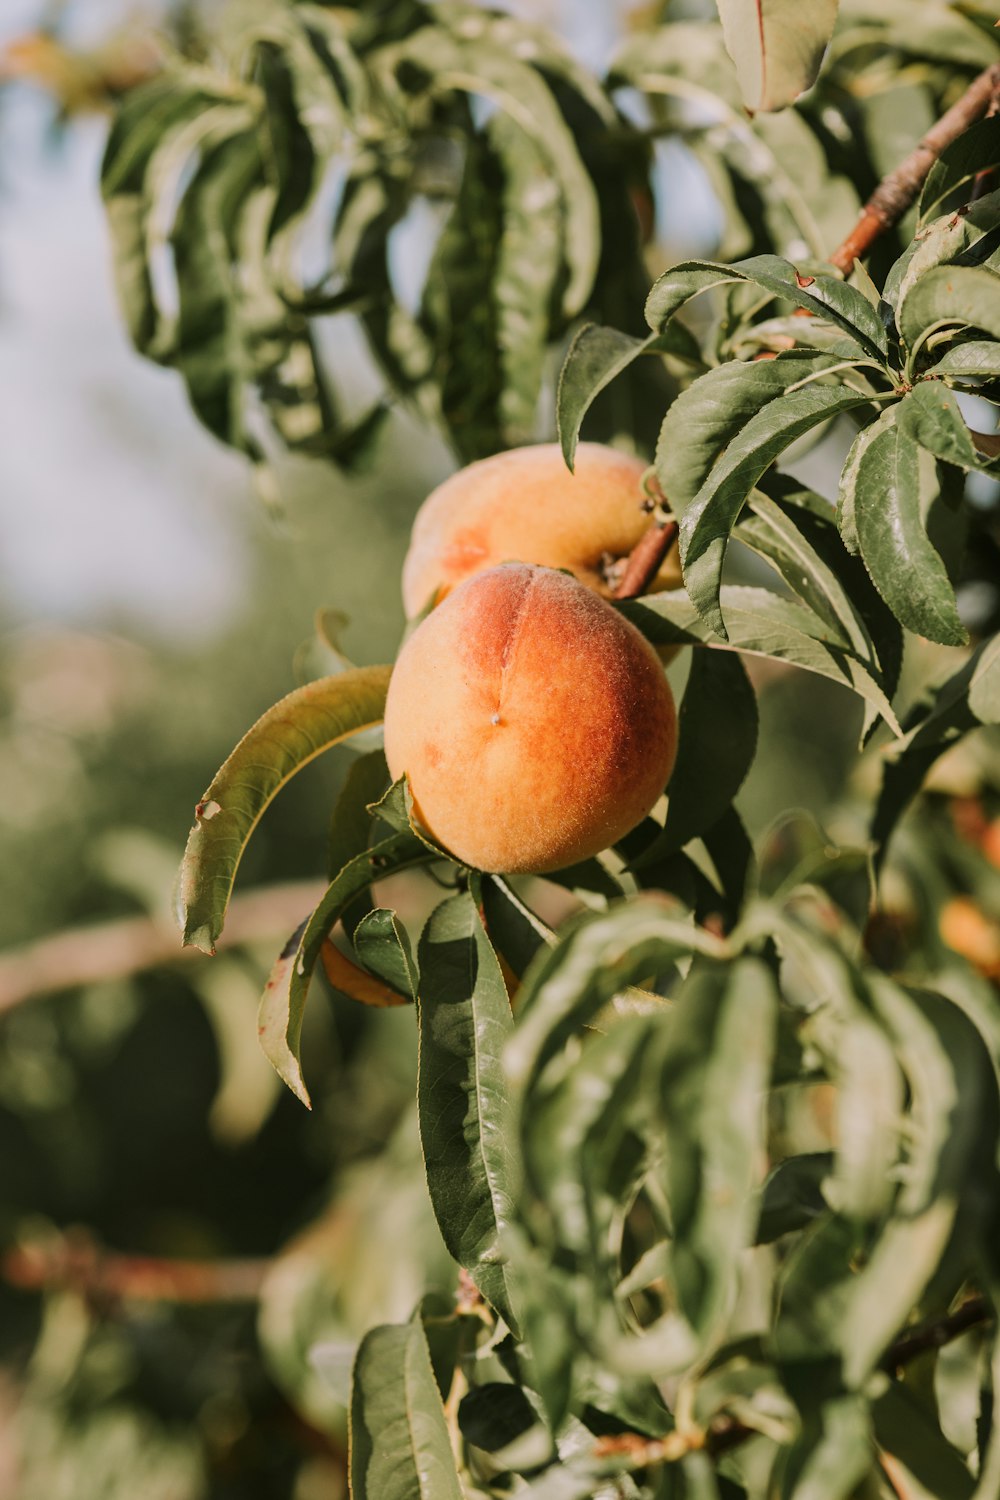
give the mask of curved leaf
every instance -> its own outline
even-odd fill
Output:
[[[837,18],[837,0],[816,0],[805,6],[798,0],[717,0],[727,49],[735,64],[745,104],[750,111],[778,110],[792,103],[814,81]]]
[[[922,275],[898,307],[897,320],[900,334],[913,355],[933,332],[948,325],[976,328],[1000,340],[1000,274],[985,267],[948,265],[936,267]]]
[[[997,473],[1000,469],[996,461],[978,449],[954,396],[941,381],[923,380],[900,403],[898,410],[901,429],[941,461],[969,470],[981,470]],[[1000,368],[1000,342],[993,346],[996,363]],[[1000,277],[997,284],[1000,296]]]
[[[815,350],[784,351],[768,361],[730,360],[695,379],[669,406],[661,427],[655,457],[657,476],[675,514],[683,515],[707,479],[720,454],[753,416],[792,385],[841,363],[835,356]]]
[[[216,775],[200,800],[179,874],[177,905],[184,941],[211,953],[222,929],[236,871],[248,839],[266,807],[289,778],[320,753],[353,734],[381,721],[391,666],[357,668],[304,685],[275,704],[250,729]]]
[[[918,233],[931,220],[967,204],[972,196],[970,185],[980,172],[1000,164],[1000,120],[994,117],[975,122],[950,144],[932,164],[921,191],[918,208]]]
[[[698,260],[680,262],[662,275],[651,289],[646,305],[646,317],[650,327],[659,332],[688,300],[706,290],[735,282],[749,283],[784,301],[788,301],[842,328],[860,355],[884,365],[887,349],[885,330],[874,309],[860,291],[831,276],[801,276],[790,262],[774,255],[760,255],[730,265]]]
[[[745,424],[711,472],[681,520],[679,541],[686,591],[709,624],[725,639],[726,627],[718,601],[728,538],[748,497],[767,469],[796,439],[826,420],[870,402],[870,396],[845,386],[808,383],[777,396]]]
[[[410,833],[396,833],[350,860],[333,880],[317,907],[291,938],[272,968],[259,1007],[258,1030],[261,1046],[281,1078],[308,1108],[310,1103],[299,1060],[299,1046],[304,1010],[311,979],[325,942],[338,919],[376,877],[430,862],[435,856]],[[337,982],[336,967],[330,977]]]
[[[883,687],[872,675],[870,669],[834,639],[825,623],[808,608],[760,587],[725,586],[720,594],[728,626],[728,642],[722,643],[687,598],[680,595],[653,595],[618,606],[654,644],[726,645],[729,649],[784,661],[826,677],[852,689],[876,708],[896,735],[901,731]]]
[[[644,339],[598,324],[586,324],[575,336],[568,350],[560,371],[556,398],[558,430],[563,453],[568,467],[572,470],[581,426],[587,411],[601,391],[643,354],[671,353],[692,363],[701,363],[697,342],[681,325],[674,325],[663,335],[653,334]]]
[[[505,1264],[504,1230],[512,1215],[510,1146],[501,1052],[512,1028],[510,1005],[500,966],[485,933],[475,900],[468,892],[447,899],[430,916],[419,943],[420,992],[418,997],[419,1061],[417,1094],[421,1139],[431,1201],[447,1250],[471,1272],[484,1296],[513,1328],[516,1324]]]
[[[464,1493],[456,1471],[442,1402],[421,1321],[417,1319],[403,1326],[385,1325],[371,1330],[361,1342],[353,1369],[349,1435],[350,1486],[353,1500],[463,1500]]]
[[[940,492],[936,464],[928,454],[922,452],[897,419],[874,436],[859,457],[855,482],[854,512],[862,558],[876,588],[902,623],[917,633],[944,644],[961,645],[968,639],[958,614],[954,591],[943,561],[927,535],[928,515]]]

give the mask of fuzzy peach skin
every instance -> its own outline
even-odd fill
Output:
[[[639,460],[597,443],[580,443],[573,473],[568,470],[558,444],[545,444],[514,449],[474,463],[457,472],[430,494],[417,513],[403,570],[403,602],[408,619],[420,614],[436,591],[441,598],[468,576],[503,562],[518,561],[566,569],[599,594],[610,598],[614,588],[605,575],[605,566],[627,556],[651,524],[640,482],[646,466]],[[675,547],[649,591],[680,587],[681,575]]]
[[[477,574],[455,589],[412,633],[401,652],[391,678],[385,713],[385,751],[393,779],[408,773],[417,818],[430,834],[464,864],[492,872],[546,872],[567,866],[605,849],[634,827],[650,810],[663,790],[674,763],[677,736],[674,700],[656,653],[639,632],[596,594],[563,572],[509,563]]]

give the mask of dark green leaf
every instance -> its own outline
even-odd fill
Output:
[[[919,448],[897,421],[887,425],[869,441],[858,459],[854,484],[854,516],[862,557],[876,588],[902,623],[915,632],[945,644],[962,645],[968,638],[957,612],[954,591],[943,561],[927,535],[929,513],[940,493],[936,462]]]
[[[418,976],[407,933],[394,912],[383,908],[375,908],[360,919],[352,934],[353,946],[363,966],[401,994],[416,999],[418,987]]]
[[[996,473],[1000,472],[1000,464],[977,447],[962,415],[955,396],[938,380],[926,380],[919,383],[898,406],[900,428],[905,433],[940,460],[968,470],[982,469]],[[1000,369],[1000,342],[993,346],[997,365]],[[1000,278],[997,278],[997,291],[1000,296]]]
[[[352,1500],[462,1500],[463,1491],[455,1469],[443,1407],[420,1320],[401,1326],[386,1325],[372,1330],[362,1341],[355,1364],[350,1415],[350,1479]]]
[[[808,608],[764,589],[730,586],[722,588],[721,599],[729,627],[728,649],[785,661],[850,687],[876,707],[896,734],[900,728],[883,689],[865,666],[833,639],[827,626]],[[654,644],[721,645],[718,639],[688,599],[680,594],[651,595],[619,607]]]
[[[308,1106],[310,1102],[301,1071],[299,1045],[304,1010],[310,983],[323,944],[337,921],[374,880],[393,871],[428,863],[433,856],[412,834],[401,833],[384,840],[346,864],[332,882],[316,909],[296,932],[274,964],[262,997],[258,1017],[258,1031],[262,1048],[275,1069],[300,1100]]]
[[[511,1325],[514,1320],[505,1266],[504,1229],[511,1216],[511,1167],[507,1120],[508,1105],[500,1058],[512,1025],[508,996],[498,962],[484,932],[474,898],[466,892],[446,900],[432,914],[421,937],[418,952],[421,990],[418,1002],[419,1051],[418,1102],[421,1137],[431,1199],[442,1235],[451,1254],[472,1273],[485,1297]]]
[[[972,657],[936,690],[930,705],[922,706],[895,756],[887,761],[871,827],[871,835],[877,849],[877,860],[884,858],[886,845],[901,815],[918,790],[934,762],[962,735],[984,723],[1000,723],[1000,643],[994,638],[979,647]]]
[[[945,1437],[933,1416],[905,1387],[893,1380],[885,1392],[873,1402],[872,1410],[876,1440],[931,1497],[948,1496],[950,1500],[969,1500],[977,1486],[962,1456]]]
[[[372,820],[369,805],[381,797],[389,778],[384,753],[378,750],[359,757],[352,762],[337,800],[330,826],[328,868],[329,878],[333,878],[348,861],[364,850],[368,843]]]
[[[482,883],[482,894],[485,925],[491,942],[519,979],[522,975],[528,964],[541,947],[553,944],[556,935],[519,896],[507,879],[497,875],[486,876]]]
[[[707,479],[720,454],[758,412],[790,386],[841,363],[835,356],[816,351],[782,351],[772,361],[732,360],[705,373],[684,390],[668,408],[657,443],[656,458],[657,477],[677,516],[684,514]]]
[[[560,372],[557,393],[557,422],[563,452],[568,466],[572,469],[583,418],[600,392],[618,375],[643,354],[671,353],[692,363],[700,363],[700,353],[696,340],[679,324],[673,324],[664,335],[654,334],[642,339],[609,327],[588,323],[575,336],[568,350]]]
[[[221,932],[236,870],[245,846],[262,813],[281,787],[310,760],[343,739],[381,721],[391,667],[359,668],[309,683],[281,699],[250,729],[217,774],[199,802],[180,872],[177,902],[185,942],[211,952]]]
[[[756,697],[743,665],[736,654],[713,650],[694,652],[678,719],[678,753],[668,787],[669,800],[664,834],[652,842],[635,862],[638,868],[654,863],[712,827],[729,807],[750,769],[757,747],[758,721]]]
[[[770,1243],[781,1236],[803,1228],[827,1212],[829,1207],[822,1193],[822,1184],[832,1171],[833,1157],[831,1152],[817,1152],[786,1159],[777,1165],[768,1176],[762,1191],[756,1239],[759,1244]]]
[[[725,638],[727,632],[718,601],[728,537],[749,495],[771,464],[798,438],[821,423],[851,409],[868,404],[869,397],[848,386],[826,386],[813,381],[788,390],[774,398],[742,427],[710,474],[682,518],[679,539],[685,584],[689,595],[709,624]]]
[[[979,172],[1000,163],[1000,119],[990,118],[974,123],[946,148],[932,165],[926,177],[919,201],[918,231],[935,218],[966,205],[972,196],[971,184]]]
[[[883,363],[887,349],[885,331],[875,311],[859,291],[830,276],[802,277],[788,261],[774,255],[761,255],[728,266],[713,262],[694,260],[679,263],[662,275],[652,288],[646,306],[646,316],[650,327],[659,332],[690,298],[710,288],[737,282],[748,283],[838,325],[852,341],[858,355]]]

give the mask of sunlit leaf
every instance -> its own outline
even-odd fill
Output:
[[[211,952],[222,929],[236,870],[247,842],[262,813],[284,784],[310,760],[343,739],[381,721],[391,667],[364,667],[316,681],[295,690],[269,709],[251,728],[221,768],[199,801],[179,877],[177,904],[184,941]]]
[[[727,48],[736,66],[744,100],[749,111],[780,109],[792,103],[814,81],[837,17],[837,0],[815,0],[807,7],[795,0],[717,0]]]

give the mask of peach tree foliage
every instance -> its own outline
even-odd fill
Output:
[[[122,102],[109,141],[103,177],[123,307],[137,347],[182,375],[199,419],[262,468],[282,446],[345,466],[378,459],[377,430],[397,403],[438,424],[462,461],[537,437],[552,397],[568,464],[582,424],[646,447],[679,526],[685,590],[620,606],[652,642],[692,647],[667,805],[605,856],[550,877],[582,897],[582,913],[553,933],[514,882],[457,866],[414,826],[406,782],[391,787],[373,741],[390,669],[356,666],[296,689],[254,724],[202,797],[178,887],[185,939],[212,950],[243,850],[264,810],[292,774],[330,746],[365,732],[333,817],[328,891],[277,959],[260,1007],[261,1042],[279,1074],[308,1103],[298,1043],[311,978],[325,954],[347,995],[414,1006],[419,1043],[418,1115],[428,1190],[445,1245],[468,1279],[458,1301],[427,1297],[407,1324],[371,1329],[352,1360],[350,1467],[355,1500],[488,1496],[844,1500],[851,1496],[995,1496],[1000,1485],[999,1352],[991,1328],[998,1282],[1000,1009],[992,980],[937,939],[937,911],[958,891],[1000,911],[996,872],[919,789],[945,750],[1000,717],[997,611],[959,608],[963,584],[989,577],[990,525],[967,499],[969,474],[998,475],[997,438],[971,429],[960,396],[1000,397],[1000,119],[974,123],[930,169],[917,207],[846,281],[825,264],[875,184],[1000,52],[988,4],[720,2],[721,18],[650,18],[594,76],[543,28],[471,5],[402,3],[346,7],[241,0],[226,9],[207,57],[179,58]],[[757,705],[745,655],[829,679],[860,700],[866,765],[840,842],[794,813],[754,848],[735,802],[757,750]],[[721,218],[717,258],[672,263],[651,284],[643,247],[656,211],[655,145],[680,140],[706,168]],[[380,875],[427,866],[449,887],[417,939],[371,893]],[[934,1340],[916,1363],[901,1340],[976,1295],[980,1329],[936,1385]],[[852,435],[834,493],[820,494],[787,472],[787,457],[836,423]],[[785,1101],[814,1084],[831,1088],[834,1120],[822,1149],[797,1147]],[[417,295],[401,281],[398,246],[427,207],[437,228]],[[337,333],[365,339],[382,393],[359,410]],[[904,647],[941,646],[925,679],[899,690]],[[924,917],[890,934],[889,888]],[[340,921],[350,952],[331,959],[327,938]],[[982,771],[980,799],[1000,788]]]

